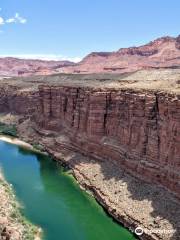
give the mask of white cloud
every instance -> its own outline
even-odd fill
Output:
[[[17,21],[13,18],[10,18],[6,20],[6,23],[13,23]]]
[[[19,13],[16,13],[15,16],[15,20],[20,23],[25,24],[27,21],[28,20],[24,18],[19,16]]]
[[[4,24],[4,20],[1,16],[0,18],[0,25],[3,25]]]
[[[25,24],[27,21],[28,20],[22,17],[20,17],[19,13],[16,13],[14,17],[12,18],[7,19],[6,22],[7,23],[18,23]]]
[[[0,55],[0,57],[13,57],[23,59],[32,59],[49,60],[62,61],[66,60],[74,62],[78,62],[82,60],[82,58],[78,57],[68,57],[60,55],[52,54],[12,54],[14,55],[10,54],[8,56],[8,54],[6,55]]]
[[[16,23],[25,24],[27,21],[27,19],[26,19],[22,17],[21,17],[19,13],[16,13],[15,16],[7,19],[4,19],[4,18],[0,16],[0,25],[9,24]],[[2,10],[0,7],[0,12]]]

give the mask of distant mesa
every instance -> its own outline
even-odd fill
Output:
[[[74,66],[75,63],[68,61],[54,61],[38,60],[26,59],[22,59],[10,57],[6,57],[4,58],[0,58],[0,76],[21,76],[40,75],[47,75],[51,74],[58,73],[60,68],[62,67],[69,66]]]
[[[55,61],[33,60],[28,60],[13,58],[0,58],[0,76],[13,76],[44,75],[59,73],[112,73],[116,72],[119,73],[132,72],[143,69],[147,69],[176,68],[180,68],[180,35],[176,38],[167,36],[165,37],[159,38],[143,46],[126,48],[122,48],[117,51],[113,52],[93,52],[86,56],[83,60],[78,63],[75,63],[67,61]]]
[[[94,52],[88,55],[79,63],[75,65],[61,68],[61,72],[68,73],[101,73],[115,72],[119,73],[132,72],[143,69],[152,69],[157,68],[155,69],[168,68],[180,68],[180,35],[176,38],[167,36],[165,37],[159,38],[145,45],[138,47],[122,48],[117,51],[113,52]]]

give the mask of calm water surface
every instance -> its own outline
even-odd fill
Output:
[[[60,167],[48,157],[28,151],[14,145],[0,141],[0,167],[2,168],[7,181],[13,185],[17,197],[24,207],[22,211],[25,216],[32,222],[40,226],[44,232],[44,239],[47,240],[125,240],[131,240],[136,239],[126,229],[120,226],[112,220],[96,202],[94,199],[85,192],[81,190],[73,178],[64,171],[62,167]]]

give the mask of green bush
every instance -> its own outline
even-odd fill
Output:
[[[37,143],[33,143],[35,144],[32,144],[33,148],[37,150],[42,152],[43,150],[44,152],[44,147],[41,145]]]
[[[2,123],[0,123],[0,134],[3,134],[12,136],[16,137],[17,135],[17,130],[15,126],[16,125],[9,125]]]

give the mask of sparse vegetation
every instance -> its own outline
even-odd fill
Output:
[[[33,146],[33,148],[41,152],[45,151],[44,150],[44,148],[41,144],[35,143],[31,146]]]
[[[15,137],[17,136],[17,130],[15,125],[8,125],[4,123],[1,123],[0,121],[0,134],[3,134]]]
[[[11,187],[4,179],[1,172],[0,173],[0,220],[2,223],[0,226],[0,238],[1,240],[1,236],[6,237],[2,239],[26,240],[31,240],[40,239],[39,235],[40,235],[41,232],[39,228],[30,223],[22,214],[20,210],[20,206],[16,200],[13,189]]]

